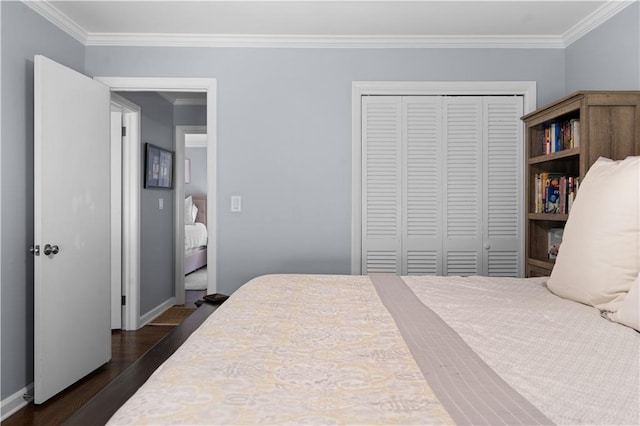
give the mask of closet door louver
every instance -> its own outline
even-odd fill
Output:
[[[402,130],[403,165],[403,204],[402,267],[401,274],[406,275],[421,274],[442,275],[441,223],[442,219],[441,205],[442,201],[442,169],[440,160],[442,153],[442,97],[424,97],[414,96],[402,98]]]
[[[522,126],[520,119],[523,109],[522,97],[510,96],[483,97],[399,96],[362,97],[362,273],[387,272],[399,274],[521,276],[520,257],[521,172],[522,144]]]
[[[443,246],[445,275],[475,275],[481,273],[482,255],[482,210],[483,206],[482,193],[482,139],[483,101],[481,97],[445,97],[444,102],[444,128],[445,152],[443,160],[444,166],[444,207]]]
[[[519,258],[521,235],[518,221],[521,214],[521,196],[523,192],[520,187],[522,138],[523,130],[520,118],[523,114],[523,104],[522,97],[507,96],[503,97],[484,97],[484,109],[486,117],[484,121],[484,191],[483,198],[485,202],[484,211],[483,238],[486,269],[482,273],[491,276],[522,276]]]
[[[362,97],[362,157],[363,161],[362,176],[363,187],[362,194],[362,273],[381,272],[389,272],[396,273],[400,271],[401,251],[401,202],[402,190],[401,186],[402,174],[401,125],[401,97]]]

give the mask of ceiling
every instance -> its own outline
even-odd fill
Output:
[[[474,1],[450,0],[371,1],[361,0],[270,0],[248,1],[243,0],[175,1],[50,1],[24,0],[24,2],[86,45],[238,46],[331,47],[565,47],[628,5],[632,1],[558,0],[526,1],[522,0]]]

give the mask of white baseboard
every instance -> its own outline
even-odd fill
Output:
[[[172,297],[159,305],[150,311],[141,316],[139,322],[139,328],[141,328],[149,323],[166,311],[169,308],[175,304],[175,297]]]
[[[10,416],[31,402],[31,399],[25,400],[24,395],[26,394],[33,395],[33,382],[26,387],[20,390],[6,398],[1,401],[1,407],[0,412],[1,414],[0,421],[4,421]]]

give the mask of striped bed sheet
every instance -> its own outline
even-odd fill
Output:
[[[126,404],[110,419],[110,424],[585,424],[640,424],[638,364],[640,335],[633,330],[601,318],[597,310],[554,296],[544,286],[545,278],[526,279],[473,277],[400,277],[376,274],[369,276],[323,275],[268,275],[254,279],[239,289],[161,366]]]

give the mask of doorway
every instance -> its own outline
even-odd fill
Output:
[[[123,167],[123,159],[130,154],[130,148],[139,145],[140,108],[126,99],[112,92],[111,97],[111,204],[111,251],[112,255],[111,268],[111,329],[122,329],[124,324],[132,322],[132,312],[125,310],[122,296],[124,295],[123,287],[124,277],[131,275],[130,265],[124,268],[121,260],[132,251],[139,252],[138,241],[131,241],[129,245],[123,246],[123,235],[131,235],[131,229],[123,229],[123,219],[126,214],[131,214],[133,205],[137,199],[139,189],[128,186],[123,186],[123,181],[130,181],[130,177],[125,179],[124,173],[131,171]],[[124,221],[124,226],[129,226],[133,221]],[[137,310],[134,318],[138,317]]]
[[[207,207],[207,235],[209,243],[207,254],[207,294],[216,292],[216,171],[216,109],[217,83],[215,79],[192,78],[159,78],[95,77],[95,79],[107,85],[112,92],[142,91],[147,92],[205,92],[207,100],[207,123],[210,130],[207,134],[207,186],[208,190]],[[128,207],[123,204],[123,257],[122,262],[123,274],[123,296],[127,299],[123,310],[123,321],[122,328],[126,330],[135,330],[144,325],[146,315],[140,316],[140,190],[142,183],[142,152],[138,143],[123,151],[123,188],[132,188]],[[175,241],[183,241],[178,235],[184,223],[184,198],[179,188],[183,186],[184,174],[184,161],[175,161],[175,186],[178,190],[174,191],[174,229]],[[184,277],[181,265],[184,249],[182,244],[174,244],[175,280],[176,292],[171,304],[184,304]]]
[[[206,215],[202,215],[202,211],[206,212],[206,204],[208,197],[208,171],[207,162],[208,154],[206,126],[185,126],[177,125],[175,132],[176,161],[184,165],[183,184],[177,191],[182,191],[180,195],[185,201],[184,220],[181,228],[185,233],[181,236],[176,233],[176,241],[184,241],[182,257],[176,259],[176,271],[185,271],[179,276],[176,272],[176,294],[184,293],[185,306],[193,306],[194,302],[207,294],[209,269],[207,264],[208,242],[206,238],[208,223]],[[182,258],[183,263],[179,265]]]

